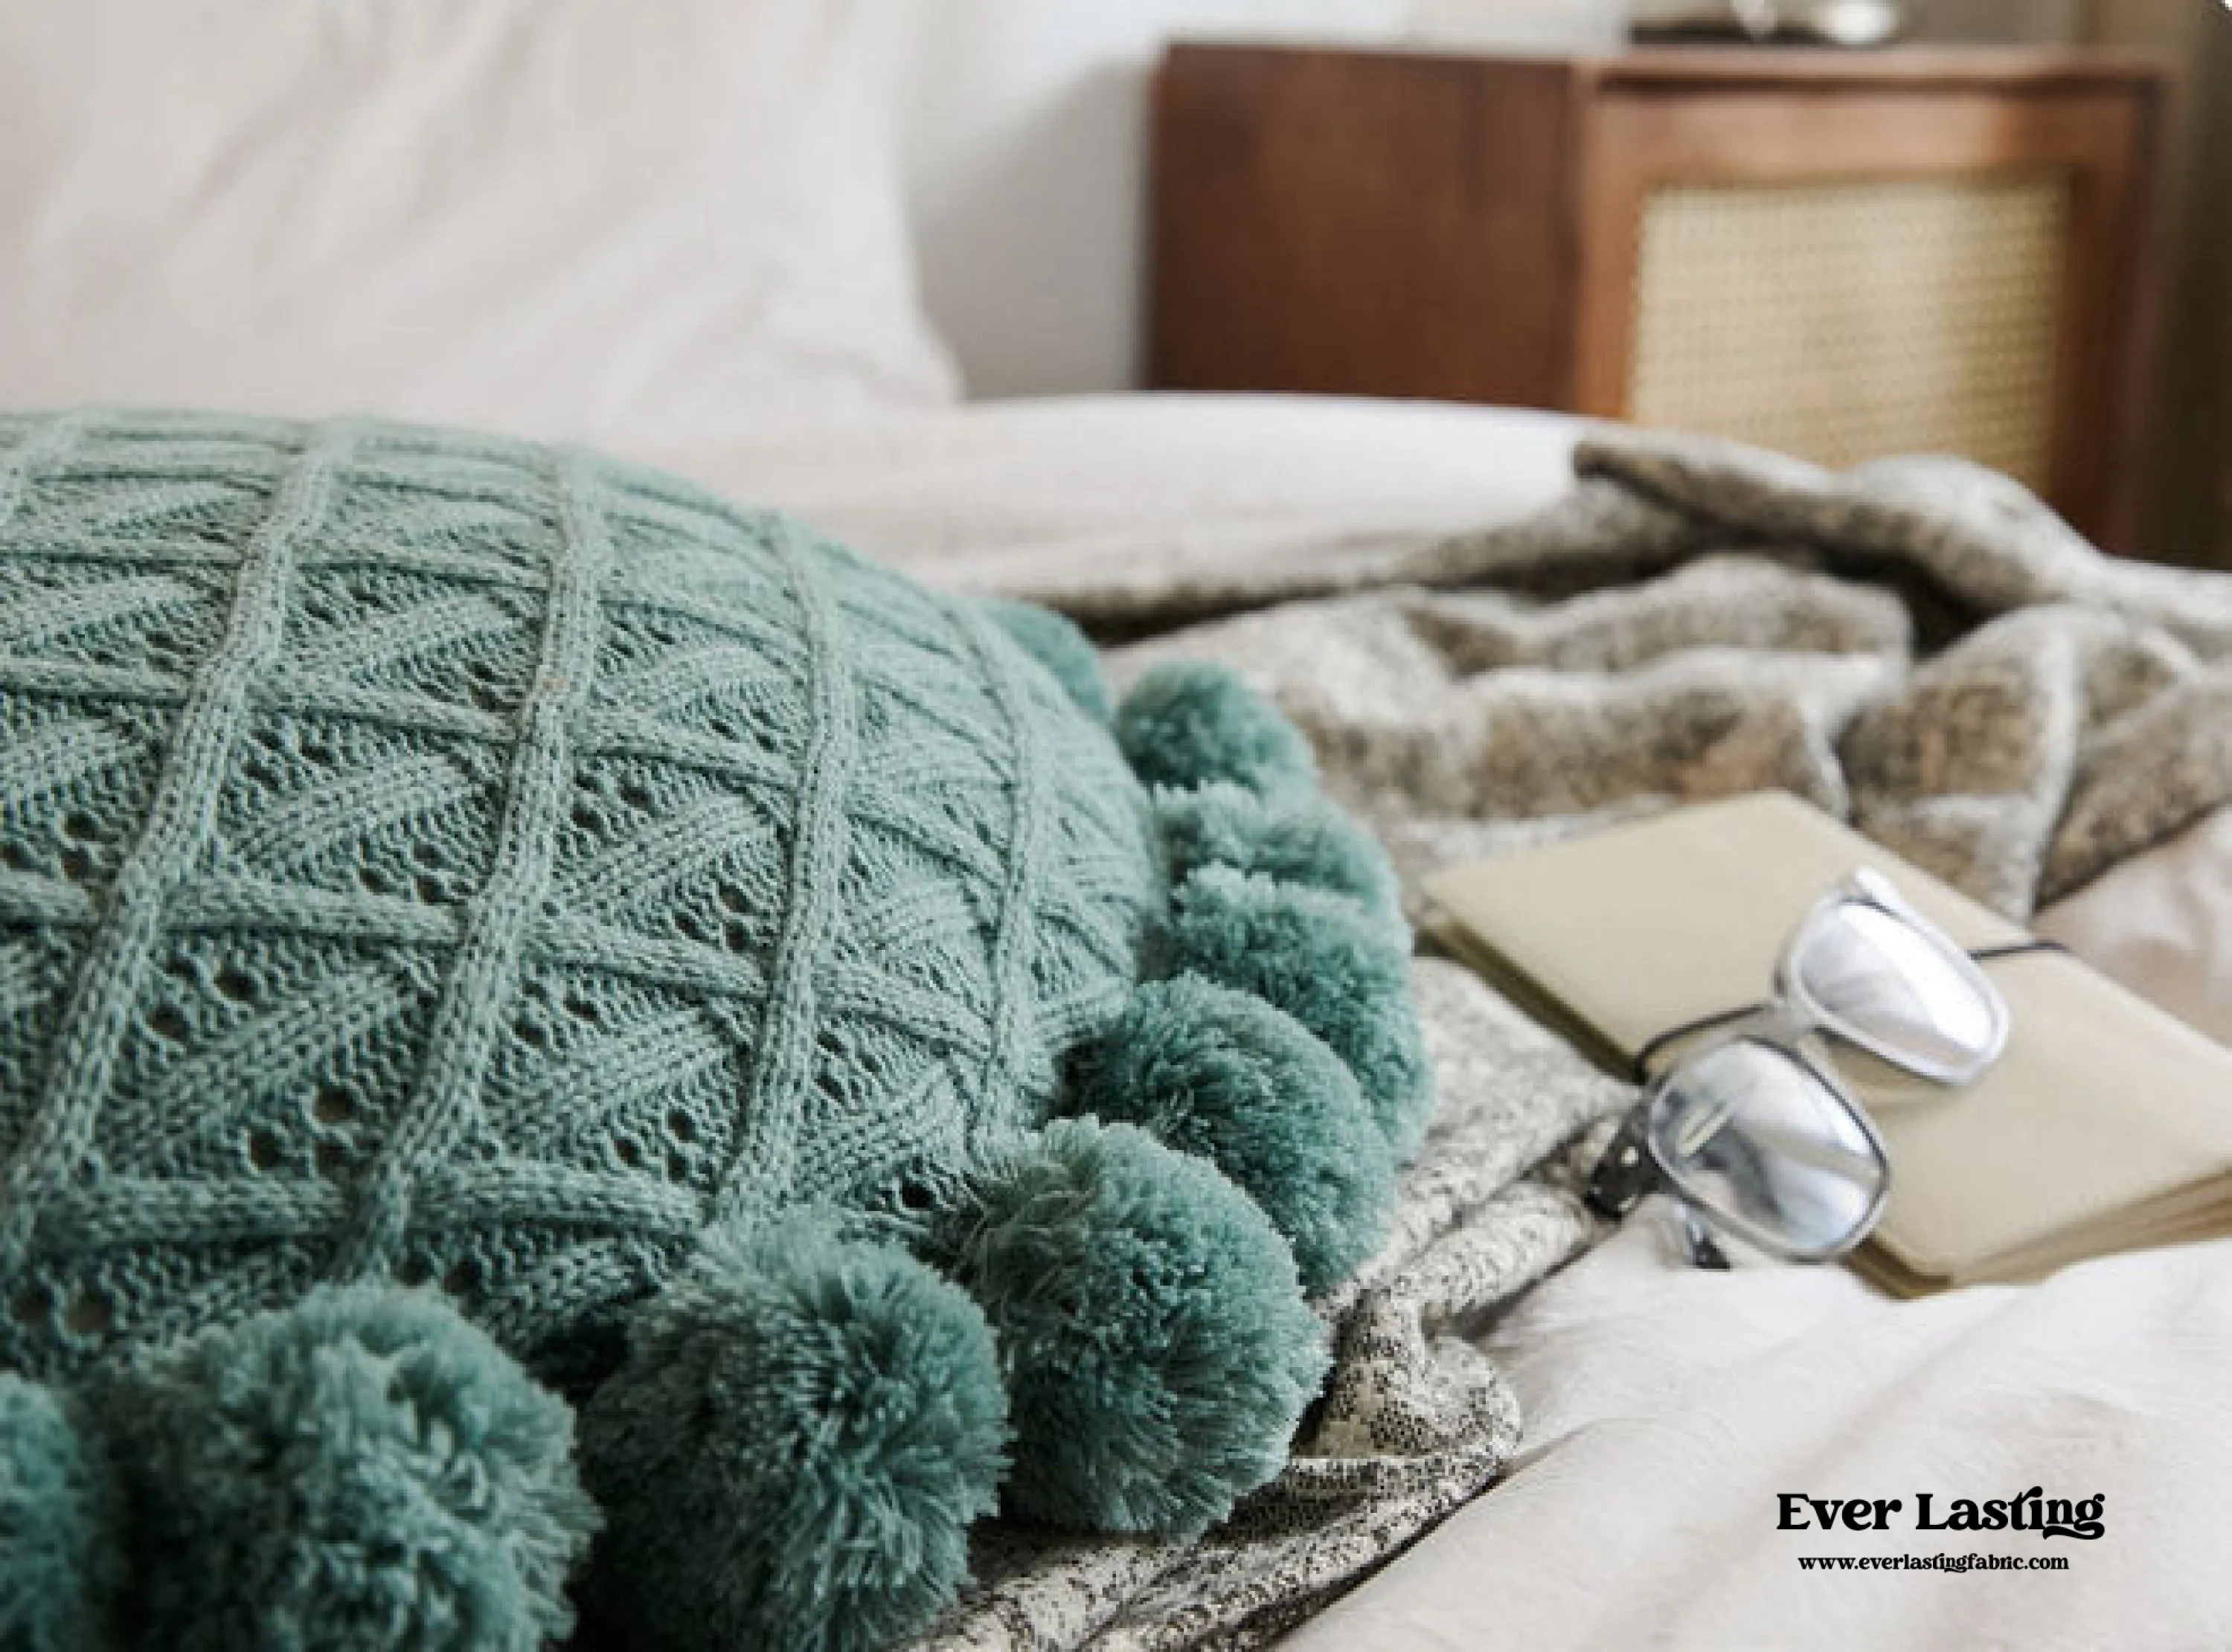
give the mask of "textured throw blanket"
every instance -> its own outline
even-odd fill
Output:
[[[1777,787],[1801,795],[2019,920],[2232,799],[2232,580],[2103,558],[2008,481],[1950,459],[1891,461],[1839,475],[1722,444],[1624,435],[1582,444],[1574,491],[1540,517],[1472,537],[1311,563],[1306,576],[1267,561],[1217,570],[1080,565],[1019,592],[1138,639],[1111,653],[1119,676],[1171,655],[1211,656],[1237,666],[1309,729],[1333,788],[1382,831],[1408,873],[1705,798]],[[1601,1077],[1454,964],[1426,958],[1415,966],[1440,1089],[1438,1119],[1405,1183],[1396,1233],[1383,1254],[1321,1306],[1336,1329],[1337,1370],[1283,1476],[1198,1545],[1126,1544],[999,1528],[978,1550],[976,1590],[927,1645],[939,1649],[1158,1649],[1260,1644],[1372,1571],[1494,1479],[1521,1432],[1509,1389],[1465,1336],[1597,1234],[1573,1189],[1629,1089]]]

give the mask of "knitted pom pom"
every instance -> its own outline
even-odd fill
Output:
[[[1119,744],[1138,776],[1151,787],[1188,788],[1218,781],[1229,781],[1266,796],[1309,785],[1315,773],[1308,743],[1291,722],[1227,667],[1205,661],[1172,661],[1152,667],[1139,678],[1117,711],[1113,727]]]
[[[1151,951],[1151,973],[1167,976],[1189,969],[1220,984],[1255,994],[1289,1014],[1331,1047],[1353,1072],[1384,1136],[1399,1159],[1407,1157],[1422,1135],[1431,1099],[1431,1080],[1414,1003],[1409,994],[1406,953],[1393,943],[1385,927],[1349,897],[1210,865],[1193,872],[1175,890],[1170,919]]]
[[[924,1626],[953,1597],[966,1570],[966,1529],[996,1505],[1006,1412],[989,1329],[969,1298],[902,1252],[839,1236],[823,1216],[796,1210],[748,1237],[719,1235],[635,1319],[626,1365],[597,1393],[583,1417],[585,1471],[610,1520],[594,1573],[598,1603],[639,1647],[873,1648]]]
[[[1393,870],[1379,845],[1327,798],[1316,793],[1289,793],[1268,800],[1230,783],[1214,783],[1194,790],[1157,793],[1155,808],[1169,857],[1173,884],[1204,865],[1221,865],[1352,897],[1392,924],[1401,923],[1400,897]]]
[[[115,1536],[108,1528],[110,1500],[104,1475],[56,1396],[48,1390],[9,1373],[0,1373],[0,1647],[13,1652],[88,1652],[108,1642],[100,1626],[120,1569]]]
[[[1074,623],[1053,611],[1028,603],[989,597],[980,599],[990,617],[1016,643],[1049,671],[1078,707],[1101,722],[1107,722],[1112,714],[1112,700],[1093,646]]]
[[[292,1306],[198,1336],[122,1377],[108,1394],[120,1463],[126,1464],[138,1523],[133,1592],[148,1644],[183,1649],[276,1646],[306,1649],[533,1649],[567,1632],[573,1620],[563,1583],[597,1523],[574,1473],[569,1409],[438,1297],[380,1286],[317,1289]]]
[[[1292,1434],[1327,1365],[1320,1327],[1304,1303],[1289,1252],[1262,1212],[1208,1163],[1171,1151],[1136,1128],[1074,1118],[991,1154],[933,1242],[954,1276],[986,1309],[1006,1368],[1017,1441],[1009,1499],[1021,1513],[1056,1524],[1106,1530],[1197,1533],[1228,1513],[1236,1499],[1265,1481],[1282,1465]]]
[[[1139,988],[1113,1026],[1079,1059],[1075,1107],[1107,1121],[1137,1124],[1170,1147],[1210,1160],[1253,1199],[1288,1241],[1304,1289],[1314,1294],[1336,1282],[1367,1255],[1379,1236],[1393,1198],[1394,1162],[1352,1073],[1331,1050],[1291,1017],[1256,997],[1185,975]]]

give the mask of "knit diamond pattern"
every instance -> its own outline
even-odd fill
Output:
[[[437,1282],[512,1350],[549,1364],[658,1286],[706,1226],[814,1197],[869,1209],[956,1172],[988,1137],[1043,1116],[1063,1054],[1120,1007],[1158,887],[1144,795],[1105,733],[977,609],[672,479],[574,453],[373,423],[308,425],[180,414],[0,418],[0,1364],[51,1376],[349,1277]]]

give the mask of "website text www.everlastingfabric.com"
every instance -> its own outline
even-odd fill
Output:
[[[2025,1570],[2067,1571],[2071,1563],[2067,1556],[2023,1557],[1970,1553],[1967,1554],[1901,1555],[1856,1557],[1798,1557],[1798,1565],[1803,1571],[1892,1571],[1933,1570],[1957,1573]]]

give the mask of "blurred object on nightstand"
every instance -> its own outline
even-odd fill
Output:
[[[2112,548],[2128,549],[2150,214],[2164,71],[2151,60],[2108,52],[2006,49],[1663,49],[1556,58],[1178,45],[1165,58],[1155,118],[1151,383],[1158,387],[1415,396],[1538,406],[1728,435],[1839,466],[1897,451],[1960,452],[2024,480],[2082,531]]]
[[[1848,48],[1873,48],[1895,40],[1905,26],[1904,7],[1895,0],[1631,0],[1632,28],[1636,39],[1658,42],[1732,42],[1801,43]]]

